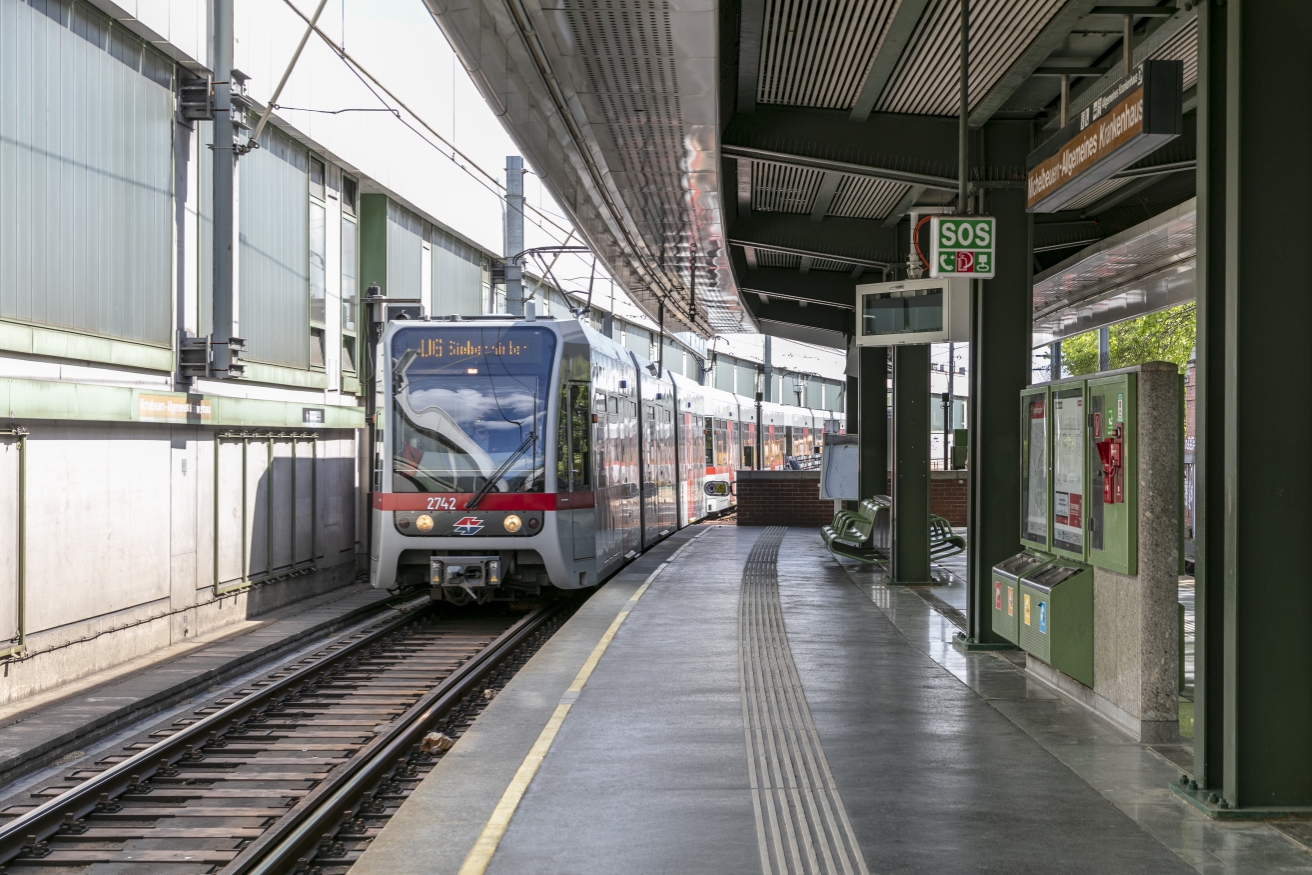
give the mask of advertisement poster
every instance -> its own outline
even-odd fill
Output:
[[[1083,444],[1084,412],[1082,390],[1076,389],[1063,396],[1059,392],[1054,401],[1053,464],[1053,547],[1082,554],[1084,546],[1084,473]]]
[[[1029,400],[1029,415],[1028,452],[1025,495],[1026,539],[1046,544],[1047,530],[1047,434],[1046,401],[1040,397]]]

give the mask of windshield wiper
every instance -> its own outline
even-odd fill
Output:
[[[521,444],[496,470],[485,482],[484,486],[466,503],[466,510],[474,510],[481,501],[508,470],[536,441],[536,433],[531,431]]]

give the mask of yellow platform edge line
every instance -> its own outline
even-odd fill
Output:
[[[560,703],[521,764],[461,867],[457,875],[484,875],[522,799],[551,746],[571,707],[570,703]],[[580,692],[624,621],[629,616],[632,605],[638,601],[658,575],[701,533],[699,532],[648,576],[612,622],[596,645],[568,688],[567,693]]]

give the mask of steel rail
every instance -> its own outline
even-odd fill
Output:
[[[211,737],[220,738],[275,701],[323,676],[335,665],[414,621],[418,611],[402,611],[399,616],[361,638],[203,718],[0,827],[0,866],[18,857],[30,840],[41,841],[58,832],[66,817],[81,818],[127,791],[131,785],[144,780],[182,760],[190,748],[200,749]]]
[[[326,832],[331,832],[350,808],[384,779],[399,760],[405,760],[431,724],[471,691],[558,612],[558,607],[546,606],[527,615],[455,671],[390,724],[388,728],[343,765],[335,769],[295,806],[220,871],[223,875],[269,875],[285,871],[288,864],[309,856]]]

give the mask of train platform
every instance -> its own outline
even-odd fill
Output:
[[[88,747],[109,735],[180,703],[216,692],[218,687],[302,646],[319,646],[323,637],[358,622],[378,611],[393,595],[360,582],[280,608],[154,652],[150,655],[69,683],[55,691],[33,696],[0,708],[0,780],[11,781],[53,762],[68,764],[87,753],[73,748]]]
[[[946,871],[1185,873],[1312,872],[1312,854],[1299,842],[1301,826],[1208,821],[1172,798],[1167,785],[1181,775],[1168,753],[1131,742],[1108,724],[1028,676],[1016,662],[998,653],[960,653],[949,644],[957,627],[916,590],[884,586],[875,570],[835,562],[813,530],[699,526],[683,530],[634,562],[596,593],[511,681],[394,816],[352,870],[353,875],[573,873],[940,873]]]

